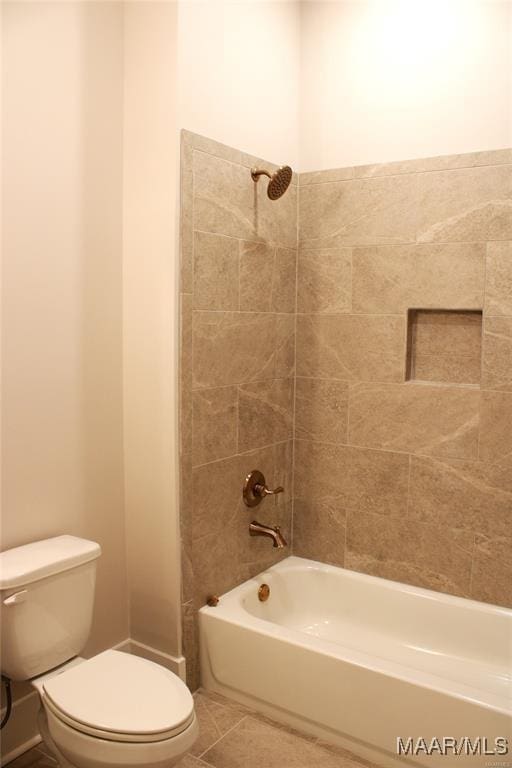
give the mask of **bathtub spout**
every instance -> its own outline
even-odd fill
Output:
[[[272,526],[267,526],[256,521],[252,521],[249,526],[249,531],[251,536],[267,536],[273,540],[273,547],[281,549],[287,546],[287,543],[282,534],[279,526],[271,527]]]

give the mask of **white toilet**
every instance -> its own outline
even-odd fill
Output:
[[[39,729],[45,742],[63,768],[122,768],[129,766],[164,768],[174,765],[193,744],[199,734],[193,699],[185,684],[174,674],[158,664],[120,651],[108,650],[88,660],[78,657],[90,633],[95,587],[96,560],[102,554],[99,544],[68,535],[37,542],[0,553],[1,640],[2,644],[1,672],[12,680],[30,680],[40,695]]]

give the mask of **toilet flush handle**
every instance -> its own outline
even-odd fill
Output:
[[[28,594],[28,590],[22,590],[11,595],[3,600],[3,604],[7,606],[21,603],[25,602],[27,594]]]

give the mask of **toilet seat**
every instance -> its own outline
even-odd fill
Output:
[[[43,701],[55,717],[77,731],[107,741],[146,743],[171,739],[189,728],[194,720],[194,702],[188,689],[178,677],[164,667],[142,658],[118,651],[108,650],[61,673],[44,681],[42,685]]]

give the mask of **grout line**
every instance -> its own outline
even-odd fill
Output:
[[[204,463],[192,465],[192,469],[198,469],[232,459],[249,456],[253,453],[266,450],[287,444],[294,438],[289,438],[272,443],[268,443],[264,445],[260,445],[244,451],[240,451],[234,454],[230,454]]]
[[[294,324],[294,359],[293,372],[293,408],[292,467],[291,480],[292,484],[291,493],[291,509],[290,532],[290,551],[293,555],[294,549],[295,498],[295,478],[296,470],[295,466],[296,458],[296,416],[297,410],[296,406],[297,392],[297,369],[298,311],[299,277],[299,252],[298,248],[299,232],[299,212],[300,188],[297,186],[296,217],[296,245],[295,256],[296,260],[295,265],[295,301]]]
[[[204,755],[221,741],[244,721],[250,716],[245,714],[243,717],[223,734],[219,738],[200,754],[199,759],[202,759]],[[203,762],[207,762],[206,760]]]
[[[413,456],[410,452],[409,456],[408,469],[407,491],[406,498],[406,514],[405,516],[408,520],[410,516],[410,500],[411,502],[410,493],[411,486],[412,468],[412,462]]]
[[[381,248],[401,248],[413,246],[426,248],[428,247],[466,245],[480,245],[484,246],[488,243],[508,243],[511,239],[510,237],[498,239],[468,240],[456,240],[442,241],[434,240],[430,241],[416,240],[405,240],[398,242],[391,242],[387,243],[379,242],[374,243],[370,242],[360,243],[342,242],[338,242],[316,246],[308,244],[308,240],[316,240],[337,237],[337,235],[327,235],[321,238],[307,238],[299,242],[299,250],[312,251],[328,250],[342,248],[352,248],[362,250]]]
[[[300,184],[300,172],[298,187],[302,188],[310,186],[317,186],[329,184],[337,184],[358,181],[366,181],[377,180],[387,178],[392,178],[439,173],[447,173],[468,170],[475,170],[483,168],[499,168],[511,165],[509,161],[500,163],[491,163],[479,165],[465,165],[447,168],[427,169],[412,169],[408,171],[389,173],[357,176],[354,169],[371,166],[387,165],[387,163],[372,163],[361,166],[350,166],[339,168],[327,169],[319,171],[307,171],[302,173],[313,173],[317,174],[348,171],[354,170],[354,175],[350,178],[321,181],[313,181]],[[390,161],[391,163],[412,162],[411,161]]]

